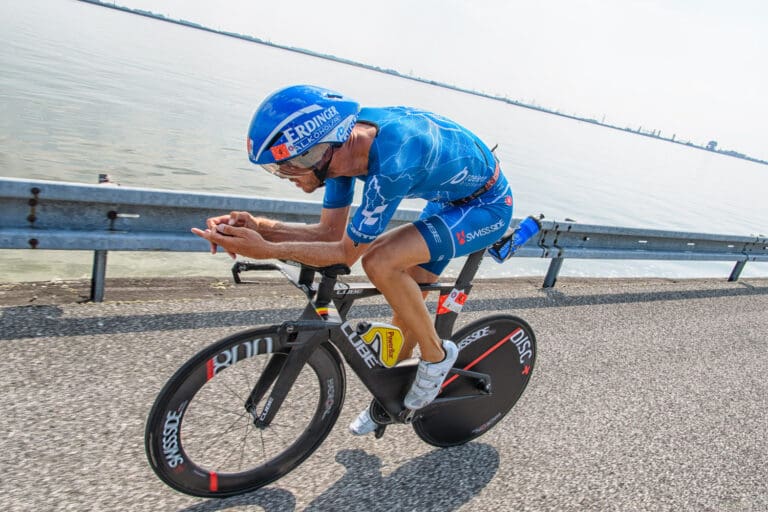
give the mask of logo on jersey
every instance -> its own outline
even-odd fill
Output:
[[[507,195],[504,200],[506,205],[508,206],[512,206],[513,202],[513,199],[511,195]]]
[[[368,243],[372,242],[376,239],[376,235],[371,235],[363,232],[358,229],[350,222],[347,229],[350,236],[354,242],[359,243]]]
[[[459,245],[463,245],[468,242],[471,242],[478,238],[487,236],[499,230],[504,228],[506,224],[503,220],[499,220],[494,224],[477,229],[468,233],[463,230],[455,233]]]
[[[464,169],[447,181],[442,183],[442,185],[448,184],[455,185],[460,183],[464,181],[467,177],[469,175],[469,171],[467,167],[464,167]]]
[[[423,223],[428,229],[434,240],[437,244],[443,243],[442,242],[442,241],[439,233],[437,229],[433,224],[433,223],[428,220],[424,220]]]
[[[361,214],[365,219],[362,223],[363,225],[367,225],[369,226],[374,225],[380,221],[381,214],[385,211],[387,205],[381,205],[376,207],[372,210],[364,209]]]

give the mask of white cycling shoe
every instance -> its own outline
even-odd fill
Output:
[[[442,384],[456,360],[459,352],[458,348],[451,340],[443,340],[443,348],[446,356],[441,362],[431,363],[422,360],[419,363],[416,376],[412,385],[404,400],[404,406],[412,410],[423,408],[434,400],[440,392]],[[370,407],[366,407],[349,426],[349,430],[353,435],[360,436],[368,434],[375,431],[379,425],[370,417]]]
[[[349,426],[349,430],[353,435],[360,436],[368,434],[375,431],[378,425],[371,417],[369,411],[370,407],[366,407]]]
[[[459,354],[459,349],[451,340],[443,340],[442,344],[445,354],[445,358],[439,362],[431,363],[421,360],[419,363],[416,376],[413,383],[404,400],[405,407],[414,410],[422,408],[431,403],[437,396],[440,393],[441,387],[449,371],[453,366]]]

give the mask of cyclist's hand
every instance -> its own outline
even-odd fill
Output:
[[[264,259],[272,257],[268,247],[268,243],[264,239],[257,231],[246,227],[237,227],[224,223],[220,223],[213,229],[200,230],[196,228],[192,228],[193,233],[209,241],[212,246],[221,246],[234,259],[238,254],[250,257],[256,259]]]
[[[209,230],[214,231],[216,230],[218,225],[225,224],[237,227],[245,227],[256,230],[257,228],[257,221],[247,212],[234,211],[229,214],[210,218],[206,220],[206,225]],[[211,254],[217,254],[217,244],[211,241]],[[234,258],[235,254],[229,253]]]

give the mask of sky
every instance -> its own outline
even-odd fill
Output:
[[[521,2],[514,0],[390,0],[370,3],[363,0],[267,2],[260,0],[115,0],[120,4],[235,32],[252,35],[279,44],[303,48],[514,99],[566,113],[598,119],[618,126],[660,131],[661,135],[700,144],[715,140],[719,148],[734,150],[759,158],[768,159],[768,140],[764,126],[768,117],[768,65],[768,2],[761,0],[545,0]]]

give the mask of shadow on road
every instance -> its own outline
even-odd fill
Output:
[[[302,309],[267,309],[255,311],[217,311],[193,313],[172,313],[81,318],[61,318],[63,310],[57,306],[32,305],[5,308],[0,311],[0,340],[9,340],[25,338],[61,336],[75,336],[221,327],[252,326],[279,323],[290,318],[297,318],[301,313]],[[712,289],[577,295],[551,289],[541,290],[541,295],[537,297],[514,298],[468,299],[463,311],[508,311],[560,307],[698,299],[766,295],[768,288],[741,284],[733,287]],[[392,313],[386,305],[360,304],[352,307],[350,318],[368,318],[387,317]],[[427,304],[433,312],[437,304],[432,301]]]
[[[346,468],[346,474],[302,510],[310,511],[363,510],[369,512],[388,512],[400,510],[447,511],[455,510],[469,501],[483,490],[497,473],[499,466],[499,454],[493,447],[480,443],[471,443],[455,448],[437,450],[409,461],[387,476],[382,476],[382,459],[363,450],[342,450],[337,453],[336,460]],[[278,488],[267,488],[246,495],[218,500],[211,500],[183,509],[187,512],[213,512],[246,505],[256,505],[268,512],[296,510],[296,498],[291,492]]]

